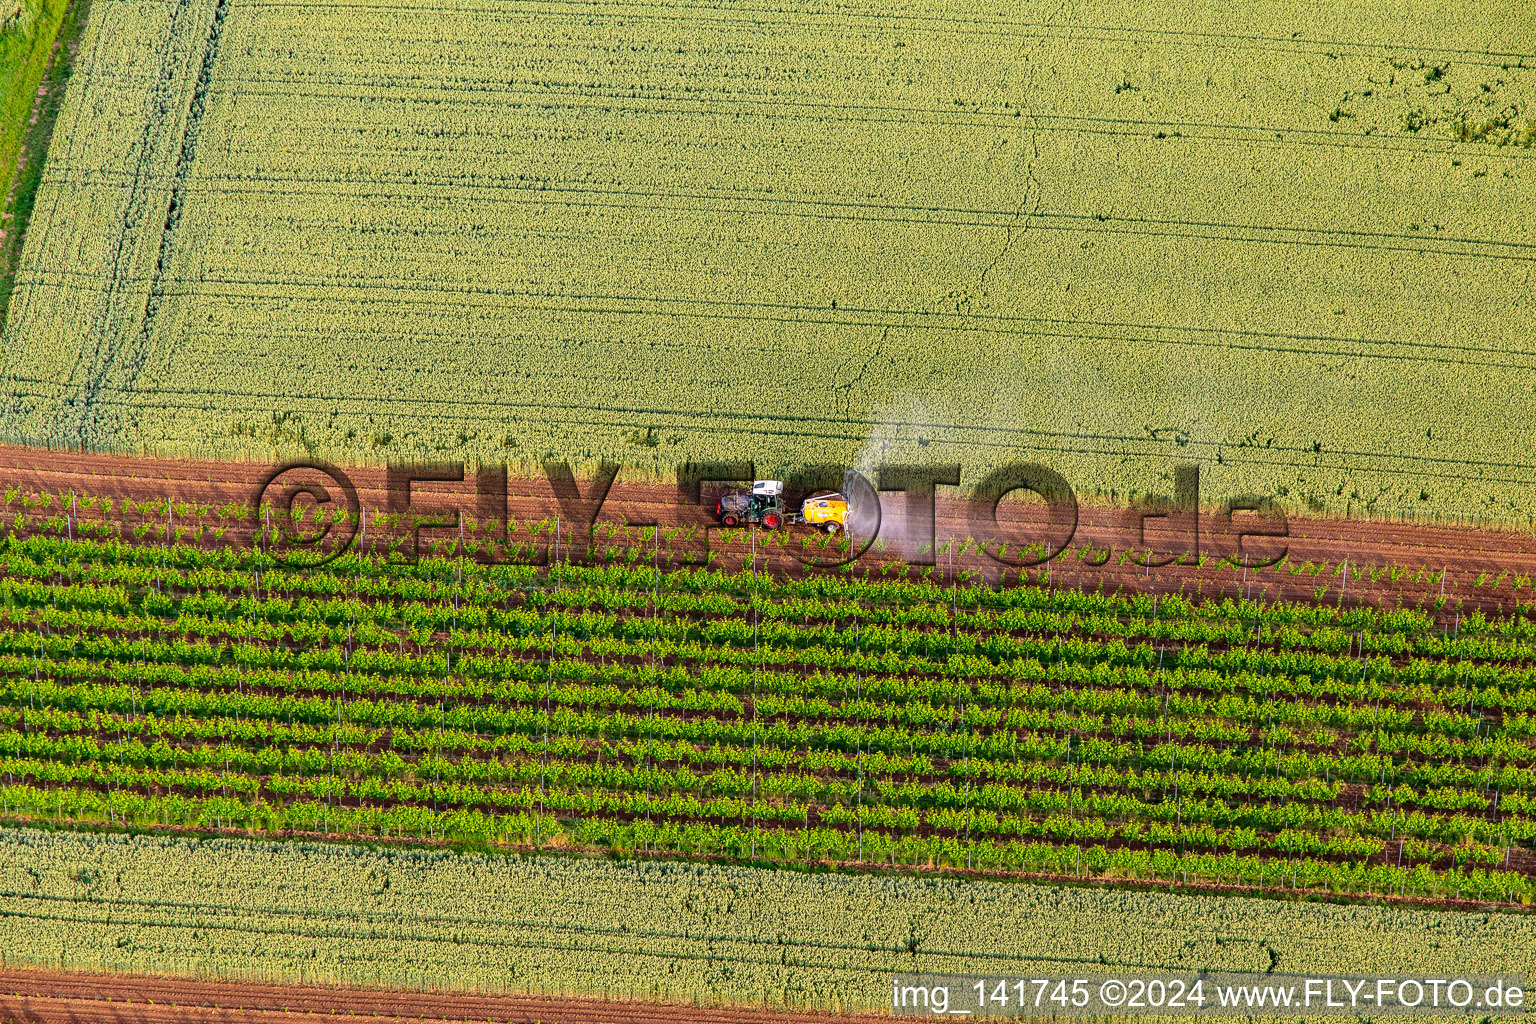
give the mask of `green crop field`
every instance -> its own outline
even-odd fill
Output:
[[[1051,887],[1019,887],[1006,883],[798,873],[728,866],[572,861],[233,840],[199,841],[0,829],[0,944],[9,963],[240,978],[562,993],[818,1008],[889,1008],[889,975],[905,971],[1023,974],[1041,971],[1196,970],[1417,974],[1517,971],[1536,961],[1536,932],[1520,917]]]
[[[66,7],[64,0],[0,0],[0,96],[4,99],[0,103],[0,197],[7,197],[38,87],[42,80],[48,56]]]
[[[12,242],[17,234],[15,177],[22,154],[24,141],[33,127],[32,119],[39,88],[43,84],[51,50],[65,20],[67,0],[0,0],[0,205],[5,210],[0,225],[0,273],[7,279],[0,282],[0,311],[4,308],[3,299],[14,271]],[[23,181],[23,187],[36,188],[36,181]],[[36,160],[36,168],[40,172],[42,160]]]
[[[1524,0],[1480,4],[1092,3],[792,5],[401,2],[393,4],[151,0],[94,8],[49,159],[4,335],[0,439],[45,445],[257,458],[306,450],[347,462],[448,452],[492,461],[610,457],[664,468],[686,457],[754,457],[767,468],[830,460],[963,461],[968,474],[1021,456],[1051,464],[1085,492],[1166,492],[1173,462],[1202,462],[1211,493],[1277,492],[1298,508],[1526,521],[1536,464],[1532,267],[1536,267],[1536,25]]]
[[[1173,887],[1228,885],[1254,891],[1527,903],[1536,892],[1536,629],[1527,615],[1438,617],[1430,610],[1147,597],[1021,585],[994,589],[926,578],[823,576],[798,580],[716,569],[661,569],[617,555],[612,564],[534,566],[429,557],[411,565],[352,553],[318,570],[282,571],[266,552],[201,544],[202,526],[180,544],[22,534],[49,524],[18,519],[0,549],[0,815],[28,823],[319,835],[785,864],[836,863],[855,871],[967,870]]]

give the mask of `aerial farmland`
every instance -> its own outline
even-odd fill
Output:
[[[1246,7],[1232,24],[1226,4],[1122,11],[1120,5],[1028,6],[993,14],[964,4],[765,10],[641,4],[330,5],[209,1],[103,5],[89,27],[50,154],[7,322],[5,434],[42,445],[250,460],[301,449],[360,463],[454,452],[472,459],[612,458],[665,469],[682,458],[756,458],[765,465],[943,451],[978,471],[1025,451],[1091,491],[1156,493],[1170,461],[1197,458],[1229,491],[1278,490],[1332,512],[1527,520],[1533,414],[1528,324],[1535,236],[1528,216],[1536,107],[1530,24],[1506,3],[1415,17],[1279,3]]]
[[[906,1013],[1074,1014],[1119,984],[1464,977],[1482,1015],[1503,1019],[1536,937],[1536,347],[1536,25],[1523,5],[820,4],[175,0],[3,0],[0,268],[0,1018],[108,1020],[107,1000],[273,1019],[303,1009],[454,1020],[873,1020]]]

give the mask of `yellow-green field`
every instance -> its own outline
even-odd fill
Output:
[[[96,6],[57,130],[4,337],[0,440],[255,459],[307,450],[349,462],[449,453],[482,460],[609,457],[662,467],[686,458],[756,457],[765,468],[836,459],[963,461],[969,482],[985,467],[1024,456],[1054,466],[1083,491],[1168,492],[1173,463],[1201,461],[1210,498],[1252,490],[1285,495],[1292,508],[1527,521],[1536,441],[1536,216],[1536,23],[1525,0],[1470,4],[896,2],[877,5],[421,0],[393,4],[151,0]]]
[[[0,829],[0,943],[8,964],[237,978],[645,997],[667,1000],[831,1008],[888,1008],[890,975],[897,972],[1024,974],[1041,971],[1198,970],[1413,974],[1417,972],[1520,972],[1536,961],[1536,933],[1526,915],[1459,913],[934,879],[808,873],[665,863],[531,859],[231,840],[194,841]]]

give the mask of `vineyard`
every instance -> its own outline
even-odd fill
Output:
[[[109,537],[85,520],[14,517],[0,554],[0,810],[10,820],[112,828],[249,832],[783,864],[830,863],[872,871],[949,871],[1113,882],[1525,905],[1536,890],[1536,675],[1530,666],[1536,633],[1517,601],[1510,614],[1450,613],[1441,599],[1417,606],[1300,602],[1066,587],[1046,577],[993,588],[950,575],[872,570],[796,577],[759,570],[758,559],[690,566],[664,561],[656,528],[619,530],[600,560],[486,564],[465,544],[403,562],[396,539],[306,571],[283,569],[267,547],[214,543],[201,527],[175,527],[172,507],[163,533],[117,524]]]
[[[748,14],[724,3],[486,4],[149,0],[93,8],[52,145],[0,347],[0,440],[45,447],[260,460],[305,453],[366,464],[442,455],[533,466],[547,456],[669,469],[687,460],[754,458],[771,475],[808,463],[961,462],[967,487],[988,469],[1024,456],[1055,468],[1085,495],[1163,494],[1175,462],[1201,462],[1214,495],[1273,494],[1301,511],[1530,523],[1530,274],[1536,239],[1528,208],[1536,149],[1532,23],[1501,8],[1396,10],[1275,2],[1237,11],[1207,0],[1177,8],[1022,3],[998,12],[977,4],[796,5]]]

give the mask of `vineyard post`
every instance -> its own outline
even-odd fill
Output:
[[[652,609],[653,631],[653,645],[651,651],[651,658],[653,674],[655,670],[656,646],[659,642],[659,536],[660,528],[659,523],[653,528],[653,598]]]
[[[965,800],[966,822],[965,829],[967,848],[967,868],[971,870],[974,845],[971,838],[971,814],[970,801],[972,787],[971,783],[970,764],[971,736],[970,732],[967,728],[964,733],[966,746],[966,757],[964,762],[965,782]],[[964,728],[962,705],[961,715],[962,719],[962,727]]]
[[[862,863],[862,800],[864,785],[864,779],[862,767],[862,706],[861,667],[860,662],[855,660],[856,700],[859,706],[859,729],[856,735],[856,770],[858,782],[857,799],[858,803],[857,822],[858,862]],[[855,617],[855,650],[856,658],[860,648],[860,638],[858,612],[859,606],[856,599],[854,603]]]
[[[758,829],[758,748],[759,738],[757,720],[758,687],[760,663],[758,607],[755,598],[755,590],[749,582],[748,596],[753,608],[753,631],[754,653],[753,693],[752,719],[753,723],[752,794],[752,804],[753,820],[751,845],[752,859],[756,857]],[[752,550],[750,575],[755,576],[755,530],[749,534],[752,542]]]
[[[653,529],[653,587],[651,613],[653,632],[653,641],[649,654],[652,673],[651,684],[656,688],[656,649],[659,644],[659,521]],[[654,718],[655,708],[653,702],[648,702],[646,708],[646,742],[644,768],[645,776],[645,787],[644,792],[647,825],[651,824],[651,806],[649,790],[649,772],[652,766],[654,735]],[[652,843],[648,836],[647,843]]]
[[[540,753],[541,771],[539,797],[539,809],[535,824],[535,847],[537,851],[542,846],[542,821],[545,811],[547,784],[548,725],[550,709],[550,688],[552,680],[557,643],[558,603],[559,577],[555,576],[553,582],[554,598],[551,602],[550,620],[551,642],[549,660],[546,673],[543,724],[543,742]],[[556,531],[554,536],[556,548],[558,547],[559,516],[557,516]]]
[[[536,821],[536,851],[540,848],[542,841],[542,819],[545,812],[545,799],[547,779],[548,728],[550,712],[550,692],[555,654],[555,621],[552,614],[551,621],[551,641],[550,658],[545,683],[543,726],[543,740],[541,748],[541,770],[539,812]]]
[[[1176,801],[1176,826],[1179,830],[1180,840],[1180,857],[1184,851],[1184,841],[1182,831],[1182,810],[1181,795],[1176,765],[1177,757],[1176,747],[1171,756],[1170,772],[1174,786]]]

